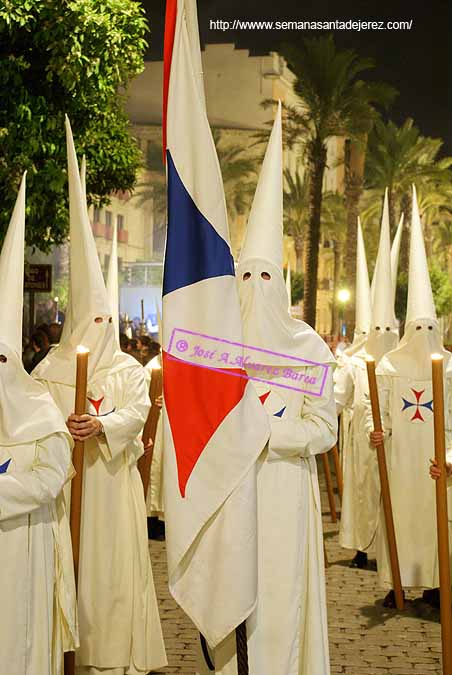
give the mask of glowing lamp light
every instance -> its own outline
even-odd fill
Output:
[[[349,290],[344,288],[345,289],[340,289],[337,294],[337,297],[339,301],[345,304],[346,303],[350,300],[350,292]]]

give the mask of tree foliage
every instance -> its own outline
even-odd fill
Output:
[[[67,233],[67,198],[66,151],[64,131],[64,113],[70,117],[78,153],[87,155],[87,188],[93,202],[105,204],[111,191],[133,189],[140,153],[129,133],[122,92],[130,79],[142,70],[147,26],[141,5],[133,0],[3,0],[0,10],[0,189],[2,196],[0,211],[0,242],[4,235],[23,171],[27,169],[27,243],[47,252],[53,244],[63,243]]]
[[[448,273],[435,262],[432,262],[429,266],[430,277],[435,306],[438,317],[446,316],[452,312],[452,285]],[[406,314],[408,286],[408,274],[401,272],[398,277],[398,281],[395,308],[397,317],[404,318]]]
[[[412,184],[417,186],[419,199],[424,198],[424,204],[419,206],[426,216],[428,211],[436,211],[432,216],[438,215],[438,200],[432,196],[450,188],[452,177],[451,169],[452,161],[451,157],[438,158],[443,144],[441,139],[422,136],[419,130],[414,124],[413,120],[409,118],[400,127],[391,121],[387,122],[377,121],[369,137],[366,167],[365,183],[368,189],[367,198],[369,204],[364,213],[364,217],[373,216],[380,210],[380,201],[386,187],[389,193],[391,225],[393,229],[396,227],[400,213],[410,205]],[[409,211],[404,217],[409,218]]]
[[[341,50],[336,47],[333,37],[305,40],[300,47],[288,46],[283,50],[289,66],[295,75],[294,90],[301,102],[292,106],[286,106],[284,131],[289,147],[297,147],[304,152],[307,170],[309,214],[307,222],[306,250],[304,275],[305,281],[304,319],[315,328],[319,245],[321,237],[322,187],[327,158],[327,141],[334,136],[342,136],[359,141],[368,131],[377,115],[375,104],[384,105],[392,101],[395,94],[393,88],[381,83],[365,81],[360,76],[376,66],[372,59],[362,58],[353,50]]]

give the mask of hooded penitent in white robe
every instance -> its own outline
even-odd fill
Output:
[[[154,443],[150,479],[147,497],[147,513],[148,517],[157,517],[161,520],[164,520],[163,487],[163,409],[157,425],[156,437]],[[151,379],[152,371],[155,366],[161,368],[161,357],[157,355],[143,367],[147,386],[149,390]]]
[[[257,606],[247,621],[249,675],[328,675],[330,671],[327,626],[321,510],[315,455],[328,451],[335,444],[337,428],[332,383],[333,356],[316,332],[303,322],[292,319],[288,312],[288,298],[282,271],[282,155],[281,118],[279,109],[265,158],[250,217],[237,275],[245,344],[270,351],[248,355],[265,366],[294,367],[293,356],[328,365],[326,384],[320,397],[279,386],[288,383],[282,375],[264,376],[265,381],[255,383],[270,422],[271,437],[258,462],[257,486],[258,518],[258,575]],[[237,675],[235,637],[233,633],[214,651],[215,672],[224,675]],[[319,376],[319,368],[307,365],[298,369],[309,376]],[[201,655],[197,672],[204,675],[209,672]],[[263,273],[271,275],[269,281],[261,277]],[[257,373],[249,369],[250,376]]]
[[[78,646],[75,587],[69,526],[62,494],[63,486],[72,474],[71,455],[72,442],[63,418],[46,390],[26,373],[20,359],[22,336],[23,270],[25,218],[25,182],[24,178],[0,258],[0,430],[0,596],[3,602],[0,617],[1,648],[0,653],[0,672],[10,675],[62,675],[63,653]]]
[[[371,309],[369,283],[362,231],[358,223],[356,318],[355,337],[351,347],[341,359],[341,364],[335,374],[335,396],[338,412],[345,413],[345,419],[340,421],[344,425],[342,450],[344,481],[339,540],[344,548],[366,551],[374,540],[379,516],[380,486],[376,453],[370,445],[366,428],[368,384],[365,358],[370,355],[378,362],[385,353],[397,345],[398,333],[393,309],[394,299],[394,286],[392,282],[388,200],[386,192],[384,204],[379,246],[374,276],[374,299]]]
[[[149,399],[142,367],[132,358],[119,350],[112,322],[112,317],[83,197],[71,133],[68,125],[68,144],[71,244],[71,282],[67,316],[60,345],[49,353],[32,375],[47,385],[53,398],[66,418],[73,412],[75,388],[75,348],[80,344],[89,349],[87,411],[101,420],[105,433],[85,442],[80,557],[78,596],[80,632],[80,648],[76,653],[77,673],[102,673],[108,675],[135,675],[166,666],[166,661],[148,548],[145,502],[137,462],[143,451],[140,435],[149,410]]]
[[[433,588],[438,586],[435,486],[428,474],[429,459],[434,456],[434,443],[432,401],[431,354],[438,353],[444,356],[446,437],[447,449],[452,450],[452,372],[450,354],[443,348],[433,300],[415,190],[413,190],[413,213],[412,217],[406,330],[398,348],[388,353],[381,361],[377,369],[377,378],[383,426],[385,430],[385,445],[396,538],[403,587],[422,587]],[[379,577],[382,586],[392,588],[392,582],[383,515],[381,513],[377,537],[377,561]],[[368,431],[373,428],[369,410]]]

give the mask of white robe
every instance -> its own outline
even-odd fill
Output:
[[[138,366],[121,370],[107,376],[103,391],[91,392],[88,384],[88,398],[103,399],[97,411],[91,404],[87,411],[100,416],[106,435],[85,442],[79,585],[80,648],[77,654],[78,672],[95,672],[99,669],[109,669],[116,675],[143,673],[165,666],[167,662],[164,647],[148,547],[145,505],[141,480],[137,467],[137,460],[143,452],[142,443],[138,438],[149,410],[149,400],[142,369]],[[73,412],[74,387],[47,383],[55,401],[65,417]]]
[[[402,584],[406,588],[434,588],[439,586],[436,517],[435,485],[429,474],[429,459],[434,456],[433,414],[430,408],[432,397],[432,380],[418,380],[390,375],[394,370],[384,357],[378,367],[377,376],[382,420],[385,431],[385,446],[396,537]],[[392,588],[392,579],[383,510],[381,508],[377,537],[377,563],[380,584],[385,588]],[[452,373],[448,370],[445,380],[445,414],[447,449],[452,449]],[[369,408],[367,427],[370,432],[373,428]],[[417,396],[420,402],[416,406]]]
[[[162,408],[157,426],[156,437],[154,443],[149,486],[148,491],[146,504],[148,517],[157,517],[161,520],[164,520],[163,488],[163,410]],[[153,358],[144,368],[146,383],[149,390],[152,369]]]
[[[65,511],[62,490],[71,469],[71,452],[67,436],[58,433],[34,442],[12,446],[0,446],[0,466],[11,460],[6,473],[0,474],[0,558],[1,562],[0,593],[2,608],[0,615],[1,648],[0,653],[0,672],[5,675],[62,675],[63,651],[73,649],[78,645],[75,588],[68,518]]]
[[[380,493],[380,486],[376,453],[369,443],[366,426],[367,416],[367,399],[368,385],[366,365],[364,359],[358,356],[353,356],[344,362],[335,372],[335,398],[338,412],[346,417],[340,422],[345,428],[342,435],[343,443],[341,447],[344,478],[344,489],[342,502],[339,541],[342,547],[355,550],[366,551],[371,545],[375,537],[379,515]]]
[[[272,431],[269,443],[258,461],[258,594],[257,607],[247,621],[249,665],[251,675],[330,675],[321,510],[315,455],[328,451],[336,442],[337,422],[333,396],[332,377],[330,372],[323,396],[319,398],[269,385],[259,386],[259,394],[272,389],[264,404],[269,416]],[[224,675],[237,675],[235,633],[227,638],[214,652],[215,672]],[[197,675],[207,675],[209,671],[203,658],[199,652]],[[281,417],[274,416],[284,409]]]

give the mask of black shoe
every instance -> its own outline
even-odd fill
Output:
[[[383,601],[383,605],[384,607],[393,609],[396,608],[396,603],[394,590],[391,590],[386,596]],[[402,591],[403,595],[403,599],[405,599],[405,593],[406,592]]]
[[[156,517],[152,517],[147,519],[148,531],[148,539],[159,541],[165,541],[165,522],[161,521]]]
[[[367,553],[358,550],[355,556],[350,563],[350,568],[354,568],[363,569],[367,568],[368,564],[368,557]]]
[[[440,609],[440,592],[439,588],[435,588],[431,589],[428,589],[423,592],[422,600],[429,604],[431,606],[437,609]]]

